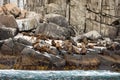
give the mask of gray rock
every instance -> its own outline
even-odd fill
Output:
[[[87,33],[86,33],[82,35],[90,39],[94,40],[98,39],[102,37],[98,32],[93,30],[94,31],[91,31]]]
[[[14,41],[13,52],[14,54],[18,54],[19,55],[22,50],[27,46],[21,43],[15,42]]]
[[[0,15],[0,40],[9,39],[7,38],[14,37],[18,32],[18,26],[14,17],[9,15],[8,16],[4,15]]]
[[[56,24],[62,27],[68,27],[69,25],[69,24],[65,17],[61,15],[57,14],[47,14],[46,16],[45,14],[45,19],[49,22],[55,23]]]
[[[5,25],[0,25],[0,40],[8,39],[9,38],[13,38],[17,33],[17,29],[13,28],[9,28],[4,26]]]
[[[49,36],[51,36],[55,38],[70,38],[71,34],[68,28],[62,27],[59,26],[53,23],[42,23],[40,24],[39,25],[39,26],[36,30],[35,34],[43,34]]]
[[[93,40],[97,40],[102,37],[97,31],[90,31],[90,32],[80,35],[79,35],[75,37],[72,37],[70,38],[76,42],[83,39],[83,38],[87,38]]]
[[[6,27],[11,28],[16,28],[14,29],[18,28],[17,22],[16,21],[14,17],[10,15],[0,15],[0,23]]]
[[[78,67],[79,66],[84,69],[86,65],[88,67],[96,66],[97,67],[99,65],[100,61],[98,58],[99,56],[96,55],[98,54],[87,54],[83,56],[81,55],[67,55],[69,54],[65,55],[65,58],[66,62],[70,65],[74,65]]]
[[[7,55],[12,55],[13,53],[13,49],[8,46],[4,44],[2,45],[0,50],[2,54]]]
[[[18,38],[17,41],[17,42],[21,43],[25,45],[32,46],[32,43],[28,41],[27,40],[22,38]]]
[[[0,49],[1,47],[4,43],[3,41],[0,41]]]
[[[59,68],[60,67],[65,66],[66,61],[59,56],[57,56],[50,54],[46,53],[44,54],[45,56],[50,58],[50,64],[54,66]]]
[[[13,39],[9,39],[5,41],[4,42],[1,47],[1,53],[8,55],[19,55],[22,50],[26,47],[25,45],[17,42],[17,41]]]
[[[38,21],[33,17],[34,18],[30,18],[20,19],[16,20],[16,21],[18,25],[18,27],[20,31],[28,31],[33,29],[37,27],[38,23]]]
[[[32,49],[28,47],[26,47],[21,51],[21,55],[24,55],[29,57],[29,56],[34,58],[35,53],[36,54],[35,50]]]
[[[42,16],[34,12],[29,12],[26,14],[26,18],[24,19],[17,19],[16,21],[18,25],[19,30],[22,31],[28,31],[33,29],[37,27],[40,19],[41,17]]]

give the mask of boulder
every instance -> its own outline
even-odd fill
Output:
[[[14,17],[10,15],[0,15],[0,22],[3,26],[4,25],[6,26],[4,27],[13,28],[17,29],[18,27],[17,23]]]
[[[12,14],[15,18],[19,16],[21,14],[21,10],[16,6],[18,5],[12,4],[7,4],[3,6],[3,9],[6,14]]]
[[[36,29],[35,34],[43,34],[48,36],[52,36],[54,38],[62,38],[63,39],[70,38],[71,35],[69,29],[64,27],[61,27],[53,23],[40,23],[38,28]]]
[[[65,66],[66,62],[64,59],[59,56],[57,56],[51,55],[51,62],[53,65],[54,66],[58,68]]]
[[[97,31],[91,31],[82,35],[90,39],[94,40],[98,39],[102,37]]]
[[[47,63],[47,66],[51,67],[55,66],[53,67],[61,67],[65,65],[65,60],[58,56],[53,55],[46,52],[42,53],[36,51],[30,48],[26,47],[26,49],[25,47],[21,53],[23,57],[24,56],[22,60],[23,60],[22,63],[23,64],[27,65],[25,64],[29,65],[28,64],[34,65],[32,64],[37,65],[42,65],[40,64],[46,65]],[[24,58],[28,58],[27,61],[25,61],[26,59]]]
[[[71,37],[75,42],[79,41],[77,42],[81,41],[84,42],[85,39],[96,40],[97,40],[102,37],[97,31],[90,31],[90,32],[80,35],[79,35],[75,37]]]
[[[65,17],[61,15],[57,14],[51,14],[53,13],[45,15],[45,19],[49,22],[51,22],[58,25],[62,27],[68,27],[69,25],[69,24]]]
[[[7,38],[14,37],[18,32],[18,26],[14,17],[9,15],[0,15],[0,40],[9,39]]]
[[[20,19],[16,20],[16,21],[18,25],[19,30],[22,31],[28,31],[36,28],[38,24],[38,21],[34,18],[28,18],[24,19]]]
[[[34,13],[30,12],[28,13],[26,13],[26,18],[22,19],[17,19],[16,21],[18,25],[19,30],[22,31],[28,31],[36,28],[37,27],[39,22],[40,16]]]
[[[8,39],[9,38],[13,38],[17,33],[17,29],[13,28],[11,28],[5,27],[5,26],[0,24],[0,40]]]
[[[1,51],[0,49],[1,53],[8,55],[20,55],[20,52],[27,46],[21,43],[19,43],[14,39],[10,39],[12,38],[5,40],[1,47]]]
[[[45,52],[43,55],[47,58],[48,58],[50,62],[49,66],[50,64],[50,67],[54,67],[59,68],[65,66],[65,62],[66,63],[64,59],[63,60],[60,56],[56,56]]]

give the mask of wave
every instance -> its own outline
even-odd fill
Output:
[[[17,80],[97,80],[95,79],[100,80],[119,80],[120,78],[120,73],[116,72],[113,72],[104,70],[92,71],[94,70],[87,71],[81,70],[65,71],[35,71],[19,70],[0,70],[0,79],[4,80],[8,79],[9,80],[14,80],[12,79]]]

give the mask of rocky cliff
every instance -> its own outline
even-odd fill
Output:
[[[119,18],[119,14],[120,14],[119,10],[120,6],[119,5],[120,1],[118,0],[0,0],[0,4],[2,5],[2,4],[15,2],[18,6],[22,8],[26,8],[27,10],[34,11],[38,13],[46,14],[51,13],[55,13],[60,14],[66,17],[66,18],[74,29],[76,33],[76,35],[80,34],[84,32],[88,32],[92,30],[96,30],[104,36],[110,36],[111,38],[116,35],[116,28],[114,28],[111,24],[113,21]]]

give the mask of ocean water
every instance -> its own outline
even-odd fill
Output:
[[[34,71],[18,70],[0,70],[0,80],[120,80],[120,73],[107,71],[103,70],[99,71],[85,71],[81,70],[65,71]]]

